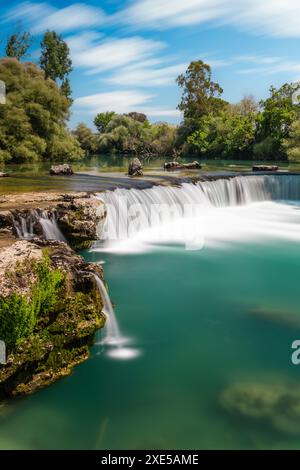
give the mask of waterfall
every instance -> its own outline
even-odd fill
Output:
[[[213,211],[222,208],[231,208],[243,206],[249,206],[254,203],[293,200],[300,200],[300,175],[251,175],[225,178],[212,181],[201,181],[194,183],[184,183],[178,186],[155,186],[149,189],[117,189],[113,191],[107,191],[98,195],[106,204],[108,214],[101,241],[94,244],[94,249],[102,249],[109,244],[110,246],[121,240],[135,239],[138,244],[140,234],[145,234],[148,229],[154,231],[159,227],[164,227],[171,233],[176,234],[178,227],[174,230],[174,222],[182,220],[181,229],[189,230],[190,226],[188,222],[202,221],[202,229],[207,227],[203,222],[203,215],[208,214],[212,217]],[[156,238],[155,243],[159,242],[160,235],[157,231]],[[179,236],[180,241],[185,237]],[[165,233],[166,239],[169,233]]]
[[[25,215],[21,214],[14,217],[14,226],[17,234],[19,238],[27,239],[29,240],[41,234],[39,229],[41,229],[44,238],[48,240],[66,241],[65,238],[59,228],[56,219],[55,213],[51,211],[48,211],[36,209],[37,210],[32,210]]]
[[[104,304],[103,307],[103,311],[107,317],[105,326],[106,330],[106,336],[104,341],[106,344],[119,345],[121,344],[123,340],[121,336],[120,331],[115,314],[111,301],[106,288],[103,282],[98,275],[95,274],[94,277],[101,296]]]
[[[94,273],[94,277],[101,296],[103,301],[103,311],[106,316],[105,331],[105,338],[99,343],[102,345],[108,346],[109,350],[107,351],[107,355],[112,358],[117,359],[132,359],[138,356],[140,352],[136,349],[131,347],[124,347],[124,343],[125,344],[129,342],[128,338],[123,337],[121,333],[110,297],[104,284],[100,277]]]

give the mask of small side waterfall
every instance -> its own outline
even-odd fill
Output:
[[[103,311],[106,315],[105,334],[105,338],[99,343],[109,347],[107,354],[110,357],[116,359],[132,359],[138,356],[140,352],[136,349],[123,346],[128,343],[128,339],[122,336],[120,330],[114,310],[113,306],[104,283],[98,275],[94,273],[95,280],[101,296],[104,302]]]
[[[20,214],[14,218],[14,226],[17,234],[19,238],[27,239],[29,240],[37,236],[42,235],[45,239],[49,240],[66,241],[65,238],[59,228],[56,219],[55,213],[51,211],[41,210],[36,209],[36,210],[29,211],[26,215]]]

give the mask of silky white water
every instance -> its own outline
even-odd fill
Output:
[[[143,252],[164,245],[184,244],[187,249],[202,249],[204,245],[218,246],[235,240],[281,238],[299,240],[299,210],[290,203],[300,198],[300,177],[296,175],[244,176],[192,184],[185,183],[178,187],[157,186],[146,190],[126,189],[118,189],[106,192],[98,196],[104,201],[107,207],[108,215],[102,239],[94,245],[93,249],[118,253]]]
[[[27,239],[31,239],[35,236],[37,236],[36,231],[36,225],[40,224],[42,229],[44,238],[48,240],[66,241],[66,240],[58,226],[54,212],[50,212],[42,210],[32,210],[25,216],[21,215],[14,218],[14,224],[16,232],[19,238]]]
[[[133,348],[125,347],[123,346],[129,342],[128,338],[123,337],[120,331],[119,326],[117,321],[112,303],[105,286],[103,282],[100,277],[96,274],[94,274],[95,280],[103,301],[103,312],[106,316],[105,331],[105,335],[104,339],[100,341],[100,345],[105,345],[110,347],[107,352],[107,355],[112,358],[119,359],[131,359],[138,356],[139,352]]]

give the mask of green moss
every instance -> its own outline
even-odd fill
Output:
[[[60,271],[51,269],[51,262],[49,256],[45,255],[40,262],[34,262],[32,266],[32,270],[35,275],[37,280],[31,287],[31,295],[29,300],[25,295],[14,293],[6,297],[0,297],[0,337],[6,344],[9,349],[13,349],[23,338],[29,336],[33,331],[40,315],[47,315],[54,307],[57,302],[63,286],[63,276]],[[18,271],[15,273],[17,276],[22,267],[18,267]]]

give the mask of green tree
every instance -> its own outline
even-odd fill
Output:
[[[7,98],[5,106],[0,106],[0,160],[17,162],[47,160],[69,160],[81,158],[84,154],[77,140],[71,135],[66,126],[69,115],[69,102],[54,81],[44,79],[44,73],[35,65],[31,63],[23,63],[15,59],[0,59],[0,80],[4,81],[6,85]]]
[[[212,81],[211,67],[200,60],[191,62],[185,73],[178,76],[176,80],[177,84],[183,89],[183,94],[178,109],[184,113],[184,119],[193,119],[193,120],[201,118],[206,115],[211,113],[216,114],[224,107],[224,101],[220,99],[223,90],[220,85]]]
[[[202,119],[200,128],[188,137],[187,142],[191,147],[194,154],[210,158],[212,157],[233,158],[249,158],[252,154],[252,149],[255,133],[254,116],[244,116],[234,113],[229,108],[217,116],[210,114]]]
[[[60,80],[62,91],[68,99],[70,99],[71,91],[68,76],[72,70],[72,61],[70,57],[70,51],[68,46],[61,36],[54,31],[46,31],[46,32],[41,43],[41,50],[40,65],[45,74],[46,79],[50,78],[56,82]]]
[[[288,138],[284,139],[283,143],[283,147],[287,154],[289,160],[292,161],[300,161],[300,120],[297,120],[292,123],[290,130]]]
[[[23,57],[25,57],[30,47],[32,42],[32,38],[30,32],[16,32],[9,37],[7,41],[5,52],[7,57],[15,58],[19,60]]]
[[[97,148],[97,140],[95,134],[93,134],[92,130],[83,123],[79,123],[73,132],[74,137],[75,136],[86,155],[94,154]]]
[[[117,114],[113,111],[108,111],[106,112],[98,113],[94,119],[94,124],[100,134],[106,132],[107,128],[107,127],[110,122],[116,115]]]
[[[257,156],[269,159],[286,159],[286,154],[282,145],[284,140],[288,137],[291,125],[299,116],[299,108],[292,101],[292,96],[294,92],[294,86],[291,84],[285,84],[277,90],[273,85],[270,89],[270,97],[260,103],[262,110],[257,119],[257,126],[256,137],[257,143],[254,150]]]

